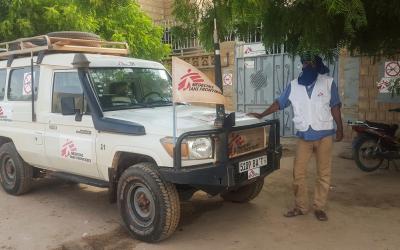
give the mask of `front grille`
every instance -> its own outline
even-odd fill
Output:
[[[269,126],[267,127],[261,127],[235,131],[231,132],[228,137],[228,154],[230,159],[247,154],[259,151],[266,148],[268,142]]]

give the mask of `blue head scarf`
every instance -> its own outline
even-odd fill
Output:
[[[308,86],[312,84],[317,80],[318,74],[325,74],[329,72],[329,69],[323,64],[322,59],[322,58],[318,56],[311,57],[310,54],[306,54],[301,57],[301,60],[302,64],[306,61],[313,61],[317,67],[313,67],[310,65],[305,66],[307,67],[303,67],[302,71],[299,76],[298,79],[298,83],[301,85]]]

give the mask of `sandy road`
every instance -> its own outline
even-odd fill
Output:
[[[357,169],[353,161],[334,157],[332,187],[328,210],[329,222],[318,222],[311,213],[305,216],[287,219],[282,216],[283,212],[292,205],[291,180],[292,157],[285,157],[282,161],[282,168],[268,177],[261,194],[249,204],[235,204],[223,202],[219,197],[210,198],[200,191],[188,202],[182,204],[182,219],[177,232],[169,239],[158,244],[146,244],[130,238],[122,228],[116,205],[108,203],[107,191],[82,185],[69,185],[57,180],[44,180],[39,182],[31,193],[20,197],[9,196],[0,190],[0,250],[7,249],[144,249],[309,249],[400,249],[400,173],[393,169],[381,170],[368,174]],[[314,182],[314,164],[309,171],[310,188]],[[344,144],[335,144],[336,155],[343,148]]]

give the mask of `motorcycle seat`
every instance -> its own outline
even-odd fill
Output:
[[[379,129],[385,131],[388,135],[393,136],[395,135],[397,130],[399,126],[396,124],[389,124],[373,122],[369,121],[365,121],[369,126],[378,128]]]

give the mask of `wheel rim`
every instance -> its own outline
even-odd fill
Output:
[[[143,227],[147,227],[152,224],[154,220],[155,212],[155,204],[154,199],[149,189],[143,184],[137,183],[130,188],[128,192],[128,203],[129,213],[133,220],[139,225]]]
[[[16,169],[15,164],[12,158],[8,156],[7,156],[3,158],[2,164],[3,168],[1,170],[4,181],[7,185],[13,186],[15,184],[16,178]]]
[[[373,169],[379,167],[382,161],[382,159],[376,157],[376,149],[378,145],[376,141],[372,140],[371,140],[364,142],[359,149],[359,159],[365,168]]]

